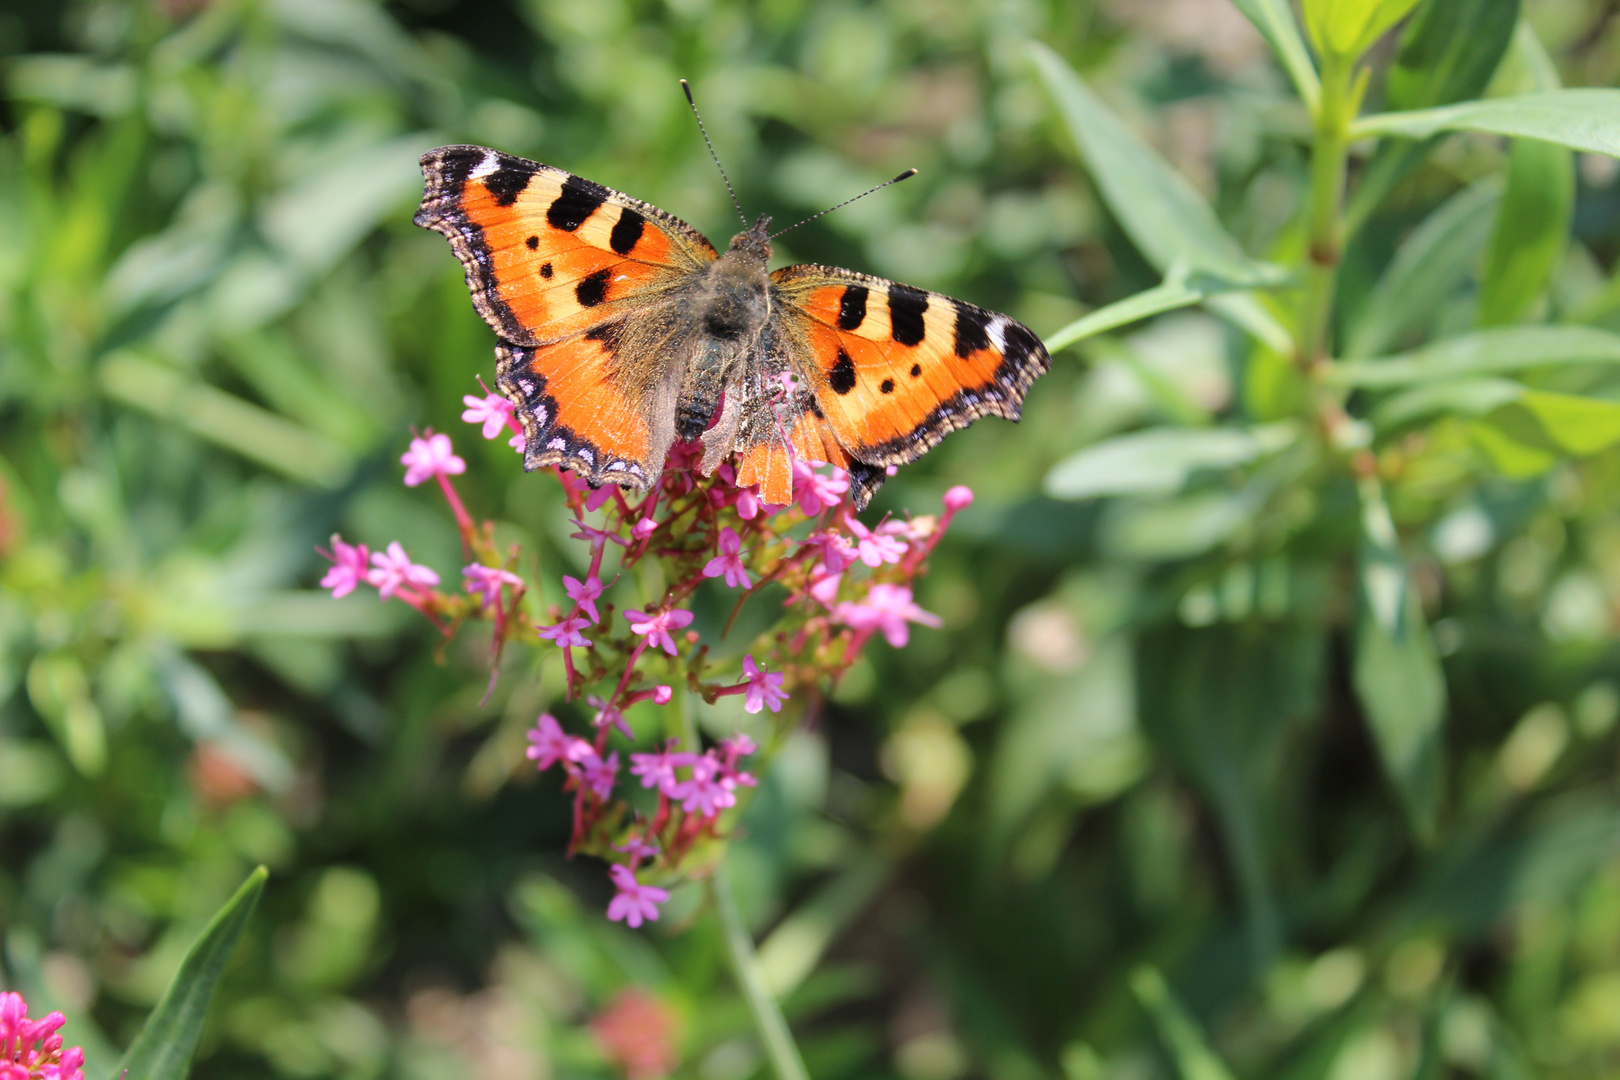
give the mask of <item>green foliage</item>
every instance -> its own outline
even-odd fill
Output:
[[[1133,3],[461,2],[86,0],[0,12],[0,919],[4,983],[61,1009],[100,1078],[127,1046],[209,1077],[358,1080],[623,1075],[602,1023],[648,994],[687,1076],[739,1080],[791,1061],[755,1027],[777,995],[810,1076],[952,1080],[1606,1075],[1620,1052],[1620,652],[1620,346],[1619,25],[1580,0],[1275,0]],[[462,494],[534,560],[521,569],[550,604],[578,566],[556,492],[458,419],[492,348],[442,241],[410,226],[420,150],[465,140],[537,158],[655,201],[724,241],[734,218],[677,86],[687,76],[746,208],[794,221],[913,165],[921,175],[789,234],[777,256],[878,272],[1014,314],[1064,350],[1028,397],[1023,424],[977,423],[886,484],[877,510],[901,514],[960,481],[979,495],[934,555],[918,601],[945,619],[901,652],[874,647],[776,757],[732,847],[725,922],[702,886],[677,893],[650,932],[605,922],[599,868],[566,861],[566,798],[523,762],[523,731],[543,707],[584,722],[552,662],[510,662],[489,695],[486,641],[445,648],[402,607],[318,590],[329,535],[393,538],[453,581],[460,544],[430,496],[402,490],[396,463],[412,427],[449,431],[469,463]],[[732,729],[734,697],[695,717],[711,734]],[[207,1024],[184,973],[218,977]],[[274,871],[251,922],[254,888],[230,897],[257,864]],[[211,938],[217,964],[187,951],[222,903]],[[756,940],[746,993],[727,969]]]

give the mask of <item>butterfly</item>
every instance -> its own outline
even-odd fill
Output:
[[[497,387],[513,404],[525,434],[524,468],[562,465],[595,484],[644,490],[660,475],[675,440],[703,442],[698,467],[706,476],[731,458],[738,486],[758,485],[762,502],[782,506],[792,501],[794,461],[829,463],[848,471],[856,508],[864,508],[892,467],[914,461],[950,433],[987,414],[1019,420],[1024,393],[1051,362],[1041,341],[1018,321],[959,300],[850,270],[800,264],[770,271],[769,216],[736,235],[723,255],[696,229],[657,207],[562,170],[483,147],[458,145],[431,150],[421,158],[426,190],[414,222],[445,235],[464,267],[474,306],[497,333]]]

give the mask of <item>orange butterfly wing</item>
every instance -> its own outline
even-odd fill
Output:
[[[476,309],[504,340],[498,350],[498,387],[516,406],[526,434],[525,468],[561,463],[599,483],[609,481],[641,489],[661,467],[672,429],[657,413],[659,370],[622,361],[618,349],[633,321],[640,327],[663,316],[671,295],[717,259],[715,249],[697,230],[658,208],[559,169],[481,147],[453,145],[428,152],[421,160],[427,188],[414,223],[444,233],[463,265]]]
[[[783,268],[770,275],[791,337],[801,346],[795,352],[796,375],[809,385],[804,414],[796,417],[791,436],[796,448],[835,443],[849,460],[859,506],[864,506],[890,466],[912,462],[951,433],[988,414],[1018,421],[1023,397],[1031,383],[1050,366],[1049,354],[1033,332],[1013,319],[949,297],[838,268],[804,265]]]

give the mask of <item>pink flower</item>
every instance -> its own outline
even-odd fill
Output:
[[[521,454],[525,452],[526,448],[526,435],[520,431],[513,434],[508,441],[509,446]]]
[[[650,517],[639,519],[632,528],[632,536],[637,540],[644,540],[655,532],[658,526],[658,522]]]
[[[583,750],[590,750],[590,745],[583,740],[565,733],[553,716],[547,713],[539,716],[535,727],[526,733],[530,744],[525,755],[536,763],[537,770],[544,771],[561,760],[566,767],[581,760]]]
[[[373,553],[370,558],[374,568],[368,575],[368,580],[378,587],[380,598],[387,600],[402,588],[409,587],[413,589],[436,586],[440,580],[437,574],[429,568],[411,563],[399,542],[395,541],[389,544],[385,553]]]
[[[481,435],[485,439],[493,439],[508,426],[509,419],[513,416],[515,408],[512,402],[499,394],[490,393],[481,398],[464,394],[463,401],[467,407],[460,418],[464,421],[482,425]]]
[[[64,1039],[58,1032],[66,1020],[61,1012],[53,1012],[38,1020],[27,1018],[27,1004],[18,993],[0,993],[0,1080],[83,1080],[83,1052],[77,1047],[63,1049]]]
[[[584,508],[587,512],[596,510],[611,498],[616,488],[611,484],[593,486],[587,481],[570,472],[563,472],[563,485],[585,497]]]
[[[671,630],[688,626],[694,619],[692,612],[681,609],[669,609],[650,615],[641,611],[628,610],[623,613],[625,618],[630,621],[632,631],[647,637],[651,645],[662,647],[669,656],[678,656],[676,645],[670,634]]]
[[[340,598],[351,593],[360,583],[369,581],[367,563],[371,555],[365,544],[350,545],[342,541],[339,535],[334,533],[331,538],[332,551],[330,555],[323,554],[333,562],[320,583],[320,588],[331,588],[333,598]]]
[[[794,460],[793,465],[794,497],[805,516],[814,516],[826,508],[837,507],[849,487],[847,474],[833,466],[830,476],[815,472],[815,467],[825,463]]]
[[[745,710],[753,715],[768,707],[772,713],[780,713],[781,703],[791,696],[782,689],[784,674],[777,672],[767,672],[758,667],[751,654],[744,657],[743,668],[747,689],[745,695]]]
[[[738,533],[730,526],[722,528],[718,542],[719,554],[709,561],[702,571],[705,578],[723,577],[726,585],[733,588],[749,588],[753,581],[741,561],[741,541]]]
[[[684,799],[682,809],[688,813],[700,813],[706,817],[715,817],[721,810],[736,805],[734,783],[728,783],[721,777],[722,769],[720,762],[711,754],[704,754],[691,762],[691,778],[680,785],[680,793],[677,797]]]
[[[465,591],[469,594],[480,596],[480,609],[487,609],[493,605],[498,605],[503,585],[520,586],[523,579],[510,571],[481,564],[470,564],[463,569]]]
[[[638,883],[634,870],[620,864],[614,864],[609,867],[609,874],[617,890],[615,897],[608,903],[607,914],[611,921],[623,921],[631,928],[639,928],[644,921],[656,921],[659,915],[657,905],[668,900],[668,892],[663,889]]]
[[[757,752],[758,747],[747,733],[740,733],[721,739],[720,746],[723,770],[734,771],[736,763],[741,757],[750,756]]]
[[[593,643],[584,637],[579,631],[592,625],[582,616],[575,615],[564,619],[555,625],[537,627],[538,637],[554,641],[559,647],[590,647]]]
[[[739,491],[735,504],[739,517],[745,520],[751,520],[759,514],[762,508],[757,485],[752,485]]]
[[[579,758],[583,781],[588,788],[600,799],[604,801],[611,797],[619,766],[619,759],[616,750],[605,760],[587,743],[582,742],[583,748]]]
[[[588,576],[584,582],[571,576],[564,575],[563,582],[566,593],[589,619],[589,625],[595,625],[601,620],[595,602],[603,594],[604,586],[595,575]]]
[[[632,858],[631,869],[643,859],[655,856],[660,849],[656,844],[650,842],[648,838],[631,835],[623,845],[613,845],[614,850],[626,853]]]
[[[407,468],[404,480],[406,486],[414,487],[431,478],[463,474],[466,469],[465,461],[453,453],[451,439],[443,433],[436,434],[428,429],[425,437],[413,438],[408,451],[399,459]]]
[[[808,591],[811,597],[830,609],[834,607],[841,583],[842,573],[828,574],[819,569],[813,575]]]
[[[954,513],[971,505],[974,499],[974,495],[971,489],[964,485],[956,485],[947,490],[943,497],[943,505],[948,512]]]
[[[898,648],[906,645],[909,639],[909,622],[938,628],[941,624],[939,617],[923,610],[913,602],[911,588],[904,586],[880,583],[872,585],[865,601],[860,603],[845,602],[838,605],[834,618],[860,632],[868,633],[880,629],[891,645]]]
[[[812,533],[802,541],[800,551],[810,547],[819,551],[822,570],[827,574],[836,575],[840,573],[856,560],[856,549],[850,540],[832,528]]]
[[[906,544],[892,535],[895,530],[882,526],[877,530],[869,530],[851,514],[845,518],[845,525],[857,539],[857,554],[860,560],[869,567],[875,568],[887,563],[897,563],[906,551]]]
[[[631,754],[631,774],[640,778],[644,788],[657,788],[665,797],[680,798],[682,784],[676,775],[676,769],[690,765],[696,759],[696,755],[673,751],[668,747],[676,744],[673,739],[664,750],[654,753]]]
[[[621,709],[612,702],[591,694],[587,699],[587,703],[597,711],[592,723],[599,729],[611,726],[616,728],[628,739],[634,739],[634,733]]]

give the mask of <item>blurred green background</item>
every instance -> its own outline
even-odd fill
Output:
[[[496,518],[544,583],[578,567],[555,486],[458,421],[462,397],[492,373],[492,343],[442,238],[412,227],[420,151],[447,142],[481,142],[563,167],[668,208],[723,243],[736,226],[676,82],[689,77],[745,208],[787,223],[914,165],[922,175],[793,233],[777,259],[849,265],[1009,311],[1042,334],[1159,281],[1091,184],[1023,46],[1039,39],[1066,58],[1209,199],[1250,253],[1287,250],[1310,127],[1258,34],[1227,0],[400,0],[166,0],[0,5],[0,904],[5,983],[70,1012],[69,1034],[103,1068],[130,1038],[202,923],[259,861],[272,883],[219,996],[196,1077],[528,1079],[619,1075],[611,1017],[661,1016],[683,1077],[743,1080],[765,1067],[697,891],[679,893],[650,933],[606,923],[601,867],[565,861],[568,803],[522,761],[522,733],[556,686],[524,655],[486,706],[483,644],[467,634],[448,650],[403,606],[325,596],[315,547],[334,531],[379,547],[391,538],[448,577],[459,555],[452,521],[430,493],[403,489],[397,464],[412,425],[450,431],[471,466],[460,487],[474,514]],[[1390,785],[1351,683],[1358,514],[1353,482],[1319,471],[1219,472],[1184,491],[1064,502],[1041,493],[1053,465],[1105,437],[1151,425],[1198,427],[1259,413],[1247,339],[1211,314],[1186,310],[1064,352],[1030,394],[1022,426],[987,420],[900,472],[878,507],[932,511],[947,484],[970,483],[980,498],[935,556],[919,600],[946,620],[900,652],[876,647],[772,768],[732,857],[744,908],[814,1076],[1103,1080],[1224,1076],[1177,1037],[1196,1031],[1238,1077],[1620,1076],[1619,451],[1504,477],[1454,423],[1382,446],[1390,504],[1445,674],[1445,728],[1422,791]],[[1572,222],[1538,317],[1620,329],[1620,193],[1612,160],[1580,158]],[[1397,244],[1439,204],[1504,164],[1499,141],[1458,137],[1440,145],[1370,222],[1340,282],[1342,311],[1365,310]],[[1569,85],[1612,86],[1620,72],[1620,18],[1603,0],[1525,0],[1524,12]],[[1494,195],[1482,199],[1453,274],[1375,349],[1471,325]],[[1620,379],[1601,372],[1578,389],[1613,398]],[[631,1075],[661,1075],[658,1045]]]

